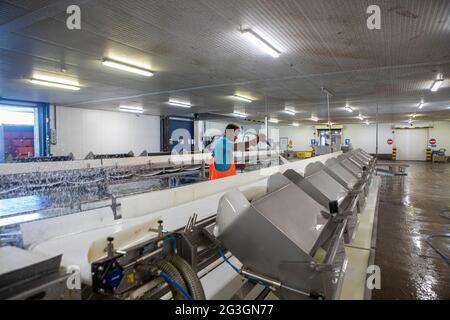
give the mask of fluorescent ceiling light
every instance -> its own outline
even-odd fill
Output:
[[[293,122],[292,125],[296,127],[299,127],[301,125],[299,123],[295,122]]]
[[[34,74],[32,78],[33,79],[39,80],[56,83],[79,87],[79,85],[78,81],[65,78],[57,77],[48,75],[40,74]]]
[[[252,99],[242,96],[238,95],[234,95],[234,99],[235,97],[236,99],[250,103],[252,102]]]
[[[412,124],[413,120],[410,118],[408,121],[409,124]]]
[[[291,109],[287,109],[287,107],[284,111],[285,113],[290,115],[294,116],[296,115],[296,111]]]
[[[242,118],[246,118],[247,116],[247,114],[242,112],[234,111],[233,114],[234,116]]]
[[[353,111],[353,110],[350,106],[346,105],[345,108],[346,111],[350,113],[354,112]]]
[[[320,120],[316,117],[312,116],[311,119],[312,121],[317,122]]]
[[[242,35],[257,46],[263,51],[270,55],[274,58],[278,58],[279,57],[281,52],[276,49],[269,43],[251,29],[247,29],[241,30]]]
[[[444,82],[443,75],[441,73],[437,75],[437,79],[434,82],[430,90],[433,92],[437,92],[443,83]]]
[[[137,74],[148,77],[152,77],[155,73],[151,71],[140,67],[131,65],[126,63],[120,62],[105,58],[102,62],[105,66],[111,67],[117,69]]]
[[[441,86],[442,85],[444,80],[436,80],[433,84],[431,88],[431,91],[434,92],[438,91]]]
[[[169,100],[169,102],[167,102],[171,105],[184,108],[191,108],[191,104],[186,102],[173,100]]]
[[[75,81],[46,76],[36,76],[30,79],[31,83],[39,85],[64,89],[76,91],[80,90],[79,84]]]
[[[422,109],[424,106],[424,102],[420,102],[418,106],[419,109]]]
[[[367,125],[371,124],[370,123],[369,120],[366,120],[365,123]]]
[[[417,114],[413,114],[412,117],[412,118],[416,118],[417,116]]]
[[[358,117],[362,122],[364,120],[364,116],[361,114],[360,113]]]
[[[279,122],[279,120],[274,118],[270,118],[272,119],[269,119],[269,122],[278,124]]]
[[[144,110],[143,109],[142,107],[130,106],[120,106],[119,109],[120,111],[127,112],[136,113],[140,113],[142,114]]]

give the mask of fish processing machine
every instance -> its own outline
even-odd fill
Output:
[[[50,258],[15,247],[0,247],[0,299],[23,300],[77,300],[81,299],[81,291],[75,288],[72,290],[67,285],[70,275],[65,269],[60,266],[61,262],[61,255]]]
[[[71,219],[71,215],[27,224],[27,249],[32,252],[63,256],[64,266],[79,261],[83,280],[82,299],[203,299],[207,297],[204,287],[208,283],[203,277],[220,270],[222,264],[230,264],[237,277],[242,277],[241,288],[231,295],[231,299],[266,298],[270,293],[281,299],[339,299],[347,262],[343,243],[350,242],[357,218],[356,212],[361,209],[365,196],[363,189],[368,183],[370,170],[363,170],[347,157],[338,159],[342,155],[332,154],[308,160],[285,164],[265,179],[259,172],[250,172],[238,177],[203,183],[210,196],[156,212],[139,218],[109,217],[110,208],[99,215],[99,219],[82,212],[78,221],[60,233],[52,228]],[[363,159],[367,165],[375,162],[356,149],[348,154]],[[232,187],[231,181],[251,183],[245,188]],[[128,197],[138,201],[142,195]],[[166,199],[162,195],[148,199]],[[354,165],[350,170],[343,162]],[[29,231],[38,232],[30,238]],[[171,190],[158,191],[169,194]],[[213,186],[223,185],[220,190]]]
[[[330,210],[326,215],[331,215],[333,210],[337,216],[347,220],[346,226],[344,234],[346,243],[350,243],[353,237],[358,222],[358,218],[357,214],[358,210],[357,205],[359,200],[358,196],[352,193],[324,171],[318,163],[311,163],[306,167],[304,177],[295,171],[293,170],[287,170],[283,175],[307,193],[312,198],[326,208],[329,208],[332,204],[337,207]]]
[[[280,299],[336,299],[339,295],[346,262],[343,240],[343,234],[346,224],[346,219],[334,224],[334,218],[323,216],[327,209],[313,199],[304,191],[278,173],[269,178],[268,193],[250,202],[238,189],[225,194],[220,201],[214,233],[218,240],[244,264],[240,272],[245,277],[261,282],[270,287]]]
[[[365,181],[361,179],[356,178],[351,172],[341,165],[337,159],[333,158],[326,161],[325,164],[318,163],[317,165],[330,176],[339,183],[347,189],[348,189],[350,193],[358,196],[358,212],[361,212],[362,207],[364,207],[365,203],[365,197],[366,195],[365,190],[367,185]]]
[[[87,160],[73,161],[69,160],[53,162],[49,159],[32,163],[23,163],[5,164],[6,168],[0,172],[0,218],[12,218],[0,222],[0,244],[7,244],[20,245],[20,235],[17,229],[19,223],[38,218],[47,218],[60,215],[71,214],[107,204],[112,207],[116,219],[120,218],[120,201],[116,200],[122,196],[171,188],[201,181],[206,181],[209,169],[208,164],[209,154],[203,153],[188,155],[177,155],[149,156],[133,157],[130,153],[123,155],[90,155]],[[279,158],[275,155],[271,154],[265,157],[258,157],[256,163],[245,168],[248,171],[273,164]],[[250,158],[247,154],[246,164]]]

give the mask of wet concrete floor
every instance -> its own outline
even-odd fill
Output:
[[[378,212],[378,223],[375,260],[375,264],[379,266],[381,271],[381,289],[372,291],[372,299],[450,299],[450,266],[448,261],[450,249],[450,220],[442,213],[444,208],[450,208],[450,164],[418,162],[407,162],[411,166],[407,169],[408,177],[384,177],[380,191],[380,200]]]

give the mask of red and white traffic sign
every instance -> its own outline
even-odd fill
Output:
[[[435,138],[431,138],[429,141],[429,144],[432,145],[436,145],[437,142]]]
[[[392,140],[394,139],[388,139],[387,142],[388,145],[392,145],[394,141]]]

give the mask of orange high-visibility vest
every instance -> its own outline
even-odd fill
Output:
[[[209,180],[213,180],[227,177],[236,175],[236,169],[234,161],[230,164],[230,168],[229,169],[225,171],[221,171],[216,169],[214,163],[214,159],[213,157],[210,161],[209,166]]]

